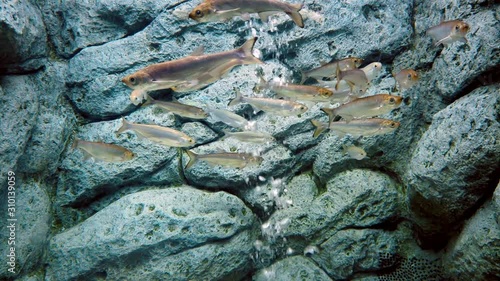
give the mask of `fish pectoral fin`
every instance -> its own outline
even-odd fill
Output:
[[[271,12],[267,11],[269,12],[264,12],[258,13],[258,14],[260,18],[263,22],[268,22],[270,16],[274,15],[275,14],[277,13],[274,11]]]
[[[203,78],[199,78],[200,81],[207,81],[203,79],[209,80],[212,79],[218,79],[225,75],[226,74],[238,63],[236,59],[232,59],[227,62],[220,65],[212,69],[208,72],[202,75]]]
[[[82,150],[84,158],[83,156],[83,160],[86,161],[87,161],[93,158],[92,155],[87,152],[86,151]]]
[[[438,45],[442,44],[446,46],[451,39],[452,41],[452,39],[451,35],[449,35],[445,37],[435,43],[434,46],[438,46]]]
[[[346,122],[347,123],[348,123],[353,120],[353,116],[351,115],[344,115],[342,116],[343,118]]]
[[[215,11],[215,15],[216,14],[219,16],[229,16],[228,14],[234,13],[238,13],[240,10],[240,8],[234,8],[236,9],[223,10],[219,10]]]

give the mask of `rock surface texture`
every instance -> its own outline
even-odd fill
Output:
[[[255,14],[220,22],[198,23],[187,16],[201,1],[63,0],[20,1],[0,0],[0,183],[0,195],[1,219],[16,217],[15,264],[0,268],[0,280],[364,280],[500,280],[499,207],[500,142],[500,5],[498,1],[476,0],[448,1],[402,1],[380,0],[335,1],[291,0],[285,2],[303,4],[304,29],[297,26],[284,12],[276,13],[265,23]],[[362,68],[375,61],[382,64],[364,95],[389,94],[402,96],[401,106],[379,117],[399,122],[399,127],[389,134],[359,137],[327,130],[314,138],[313,120],[328,122],[328,117],[320,108],[339,106],[339,100],[321,103],[303,102],[308,111],[287,116],[261,111],[246,103],[229,105],[239,91],[244,97],[279,98],[274,91],[257,86],[261,76],[268,82],[299,83],[302,72],[350,56],[365,59]],[[234,50],[253,37],[257,39],[252,53],[265,63],[236,66],[208,86],[189,92],[176,92],[169,88],[148,92],[156,101],[177,101],[211,112],[205,119],[181,117],[157,106],[134,105],[129,98],[132,91],[121,79],[150,65],[197,55],[202,47],[205,55]],[[193,139],[192,146],[179,148],[164,145],[131,130],[117,134],[123,119],[138,124],[163,126],[182,132]],[[463,40],[436,47],[425,31],[443,21],[462,19],[471,27]],[[85,151],[72,145],[77,139],[121,146],[133,153],[127,161],[109,162],[86,156]],[[247,120],[245,130],[256,130],[273,137],[258,144],[223,135],[242,130],[214,113],[214,109],[230,111]],[[408,67],[417,71],[419,80],[412,88],[399,89],[393,75]],[[245,165],[230,161],[227,155],[208,164],[218,153],[246,153],[245,159],[263,160]],[[344,151],[352,145],[365,150],[367,157],[358,161]],[[12,249],[1,242],[2,261]],[[1,231],[2,242],[13,237],[11,232]],[[213,78],[214,71],[188,81]],[[199,162],[189,157],[187,149],[199,155]],[[336,85],[334,77],[319,82]],[[304,84],[315,85],[315,79],[309,77]]]

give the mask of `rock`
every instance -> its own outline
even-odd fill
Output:
[[[36,84],[33,90],[38,97],[39,103],[39,112],[24,153],[24,154],[19,158],[17,171],[32,174],[37,173],[41,173],[50,175],[56,172],[56,168],[59,166],[61,156],[70,135],[73,131],[76,122],[76,118],[70,106],[66,101],[64,97],[65,91],[64,82],[66,65],[61,63],[49,63],[43,72],[39,72],[29,77]]]
[[[265,281],[269,280],[284,281],[315,280],[322,281],[333,280],[308,258],[300,256],[293,256],[277,262],[268,268],[262,269],[255,275],[254,275],[252,280],[257,281]]]
[[[117,276],[124,276],[151,279],[162,279],[183,280],[197,278],[202,275],[212,280],[225,278],[236,272],[240,280],[249,270],[249,259],[253,248],[250,242],[254,240],[256,221],[251,211],[237,198],[224,192],[210,193],[194,189],[187,186],[180,187],[140,192],[126,196],[115,202],[77,226],[54,236],[50,241],[47,275],[50,280],[64,280],[78,278],[96,278],[100,276],[113,279]],[[75,266],[74,260],[80,261]]]
[[[460,226],[460,222],[466,213],[476,206],[479,200],[487,195],[496,176],[495,171],[498,171],[498,160],[500,156],[500,148],[497,139],[500,134],[500,125],[498,117],[500,98],[498,86],[481,87],[468,95],[458,100],[434,116],[432,124],[418,143],[416,149],[413,153],[409,172],[407,176],[409,198],[415,221],[420,228],[421,235],[424,240],[453,230]]]
[[[0,13],[0,74],[20,74],[38,70],[44,65],[47,52],[47,36],[41,12],[36,6],[28,1],[2,1],[2,9]]]
[[[18,172],[14,176],[14,194],[7,193],[7,188],[2,190],[1,196],[2,200],[1,206],[4,211],[1,216],[5,230],[1,232],[1,239],[6,242],[1,244],[0,249],[2,253],[9,254],[10,247],[15,247],[15,275],[8,271],[11,266],[4,265],[0,270],[0,278],[3,280],[10,278],[17,278],[20,271],[28,272],[39,267],[43,264],[43,257],[47,243],[50,226],[50,212],[51,204],[48,192],[49,187],[34,180],[30,179],[24,179]],[[14,236],[10,236],[10,230],[7,230],[7,226],[15,222],[15,227]],[[9,214],[12,210],[10,205],[11,201],[15,206],[12,218]],[[7,240],[9,236],[14,238],[14,240]],[[18,221],[8,221],[8,219],[15,219]],[[8,243],[8,241],[14,241],[15,244]]]
[[[73,1],[65,2],[49,0],[43,0],[40,4],[44,14],[44,18],[52,43],[55,47],[58,55],[67,58],[87,47],[99,45],[131,35],[136,33],[148,26],[162,10],[174,1],[153,2],[149,1],[116,1],[108,0],[95,2],[87,0],[83,1]]]
[[[464,227],[460,234],[450,243],[446,252],[443,258],[443,268],[445,268],[449,278],[455,279],[480,280],[494,280],[500,278],[500,266],[498,262],[500,259],[500,224],[499,220],[500,206],[500,185],[498,185],[491,200],[478,210],[470,220],[466,222]]]
[[[129,149],[137,155],[130,161],[118,163],[97,162],[93,160],[84,161],[82,152],[78,150],[68,149],[60,169],[57,193],[56,206],[61,207],[59,216],[65,226],[68,227],[84,218],[73,218],[64,214],[67,210],[71,213],[71,209],[66,210],[67,207],[79,209],[85,208],[94,201],[103,199],[102,197],[115,192],[121,189],[138,185],[146,186],[151,185],[175,185],[183,182],[179,173],[179,153],[177,148],[164,146],[145,139],[139,140],[135,133],[129,131],[118,136],[114,135],[122,123],[121,119],[103,122],[91,123],[81,127],[76,137],[83,140],[92,141],[99,141],[116,144]],[[127,117],[128,121],[136,123],[151,123],[173,128],[174,122],[171,115],[156,114],[152,108],[146,108]]]
[[[0,177],[1,182],[6,182],[5,179],[8,171],[14,171],[18,160],[23,153],[27,144],[36,121],[39,109],[38,94],[34,87],[31,77],[22,75],[24,76],[5,76],[0,78],[0,121],[2,134],[0,136]]]

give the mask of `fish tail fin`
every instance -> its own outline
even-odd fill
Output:
[[[328,115],[329,119],[329,124],[331,124],[332,123],[334,118],[337,116],[336,109],[334,108],[321,108],[322,111]]]
[[[73,149],[77,148],[79,140],[79,139],[75,137],[75,138],[71,146],[72,150]]]
[[[223,130],[224,134],[225,135],[221,137],[220,140],[224,140],[230,137],[231,137],[232,132],[231,132],[227,130]]]
[[[238,52],[242,54],[242,62],[246,64],[265,64],[261,60],[253,55],[252,51],[255,43],[258,38],[257,37],[253,37],[245,42],[238,50]]]
[[[130,123],[129,122],[125,120],[126,119],[122,117],[121,120],[122,120],[122,124],[120,128],[117,130],[115,134],[118,135],[129,129],[130,125]]]
[[[342,74],[342,70],[341,72],[339,64],[337,61],[336,76],[337,82],[335,86],[335,90],[338,90],[339,82],[340,84],[341,79],[340,75]]]
[[[146,106],[151,105],[155,103],[155,101],[151,96],[146,93],[145,96],[146,101],[142,104],[142,106]]]
[[[195,164],[198,160],[198,154],[195,153],[190,150],[187,150],[185,151],[189,157],[189,160],[185,168],[186,170],[188,169]]]
[[[227,105],[229,106],[233,106],[242,102],[242,97],[241,93],[238,88],[237,90],[235,87],[236,97]]]
[[[301,71],[301,79],[300,84],[304,84],[304,83],[308,78],[307,73],[305,71],[301,70],[300,73]]]
[[[315,128],[315,130],[313,136],[315,138],[319,136],[322,132],[326,130],[326,126],[322,122],[313,119],[311,122]]]
[[[301,3],[297,4],[291,4],[289,5],[292,11],[287,13],[292,19],[295,23],[296,25],[302,28],[304,27],[303,19],[301,14],[298,12],[302,9],[303,5],[304,4]]]

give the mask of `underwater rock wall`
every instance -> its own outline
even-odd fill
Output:
[[[500,5],[493,1],[391,1],[387,0],[319,1],[306,0],[301,11],[306,27],[300,29],[286,14],[273,15],[269,24],[255,17],[248,21],[237,18],[225,22],[197,23],[186,16],[200,1],[44,1],[2,1],[0,12],[0,165],[2,223],[16,217],[14,266],[7,265],[12,233],[2,229],[0,280],[107,280],[442,280],[494,280],[500,278],[499,174],[500,170]],[[319,66],[321,62],[350,56],[364,58],[366,64],[379,61],[384,67],[372,83],[366,95],[388,93],[404,97],[401,106],[382,117],[402,123],[393,133],[367,137],[339,136],[329,131],[314,139],[312,119],[328,121],[318,105],[308,104],[309,110],[298,116],[281,117],[270,113],[257,113],[247,104],[228,106],[238,88],[243,95],[269,96],[270,92],[253,93],[260,72],[268,81],[276,77],[298,84],[302,71]],[[184,94],[165,89],[150,93],[155,99],[170,100],[171,96],[184,103],[205,108],[228,109],[256,123],[259,131],[271,134],[276,140],[263,144],[250,144],[222,136],[232,128],[211,116],[203,120],[180,118],[153,106],[139,107],[129,101],[131,90],[120,79],[151,64],[182,58],[204,45],[207,54],[235,49],[252,37],[258,37],[254,50],[265,64],[239,66],[208,87]],[[222,151],[257,152],[264,159],[260,165],[236,169],[199,163],[185,170],[189,157],[177,148],[163,146],[129,133],[116,135],[123,118],[134,123],[155,124],[180,130],[195,139],[194,152],[202,154]],[[132,161],[113,163],[85,160],[82,151],[70,148],[75,138],[116,144],[135,152]],[[426,30],[444,20],[461,19],[471,26],[466,43],[457,42],[447,46],[434,46]],[[416,69],[420,78],[415,87],[397,92],[392,74],[406,68]],[[343,145],[362,147],[370,158],[355,160],[344,153]],[[15,200],[15,213],[6,211]]]

